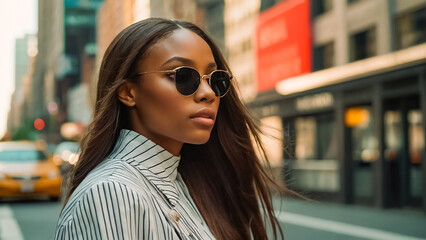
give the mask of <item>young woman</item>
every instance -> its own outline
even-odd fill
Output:
[[[152,18],[135,23],[124,30],[117,36],[106,51],[100,70],[94,116],[86,135],[82,140],[80,158],[72,174],[64,207],[59,218],[55,239],[219,239],[228,240],[267,239],[266,226],[271,226],[274,239],[283,234],[275,217],[267,184],[270,180],[263,169],[253,147],[252,138],[259,145],[259,131],[248,115],[236,92],[232,74],[224,58],[215,44],[202,30],[190,23],[156,18]]]

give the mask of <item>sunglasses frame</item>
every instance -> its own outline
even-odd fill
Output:
[[[229,71],[223,70],[215,70],[213,71],[209,74],[205,75],[201,75],[195,68],[187,66],[181,66],[171,70],[161,70],[157,71],[143,72],[135,74],[137,77],[141,76],[145,74],[158,73],[174,73],[176,77],[176,75],[178,70],[183,69],[181,68],[186,68],[194,70],[199,76],[199,81],[197,89],[192,93],[187,95],[183,94],[177,89],[176,82],[175,83],[176,90],[182,95],[185,96],[190,96],[197,92],[201,83],[201,82],[205,77],[211,89],[211,76],[216,72],[222,72],[226,73],[229,77],[229,81],[233,80],[233,75],[228,72]],[[227,94],[230,88],[230,86],[229,86],[226,92],[221,96],[214,96],[221,98]]]

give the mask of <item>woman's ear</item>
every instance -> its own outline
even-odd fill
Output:
[[[120,101],[124,104],[129,107],[131,107],[135,106],[135,98],[134,91],[135,93],[134,87],[131,83],[127,82],[121,85],[118,90],[118,97]]]

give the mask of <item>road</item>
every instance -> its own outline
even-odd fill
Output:
[[[274,202],[278,218],[284,230],[285,240],[304,240],[308,239],[347,240],[381,239],[386,240],[415,240],[426,239],[426,215],[418,211],[406,210],[383,210],[364,207],[322,203],[311,203],[286,199],[282,201],[277,197]],[[61,207],[60,202],[36,201],[27,201],[0,203],[0,240],[40,240],[53,239],[55,226]]]
[[[61,204],[58,202],[51,202],[44,200],[32,200],[30,201],[22,201],[3,203],[0,204],[0,240],[42,240],[53,239],[54,235],[55,227],[58,216],[61,209]]]
[[[420,211],[414,210],[386,209],[387,210],[368,207],[345,205],[327,203],[299,201],[286,199],[282,201],[278,198],[274,198],[274,204],[278,218],[284,230],[286,240],[324,239],[331,240],[362,240],[366,239],[383,240],[426,240],[426,215]]]

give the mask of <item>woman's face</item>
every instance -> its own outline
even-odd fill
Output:
[[[152,73],[142,75],[138,81],[130,84],[134,102],[130,112],[131,123],[133,129],[163,147],[174,155],[179,155],[183,143],[202,144],[207,142],[216,119],[220,101],[211,88],[206,80],[202,80],[198,89],[193,95],[183,96],[177,91],[173,77],[168,73]],[[155,44],[148,50],[138,65],[137,72],[151,72],[167,70],[172,70],[181,66],[186,66],[194,68],[202,75],[209,74],[217,68],[210,46],[200,37],[191,31],[184,29],[179,29]]]

